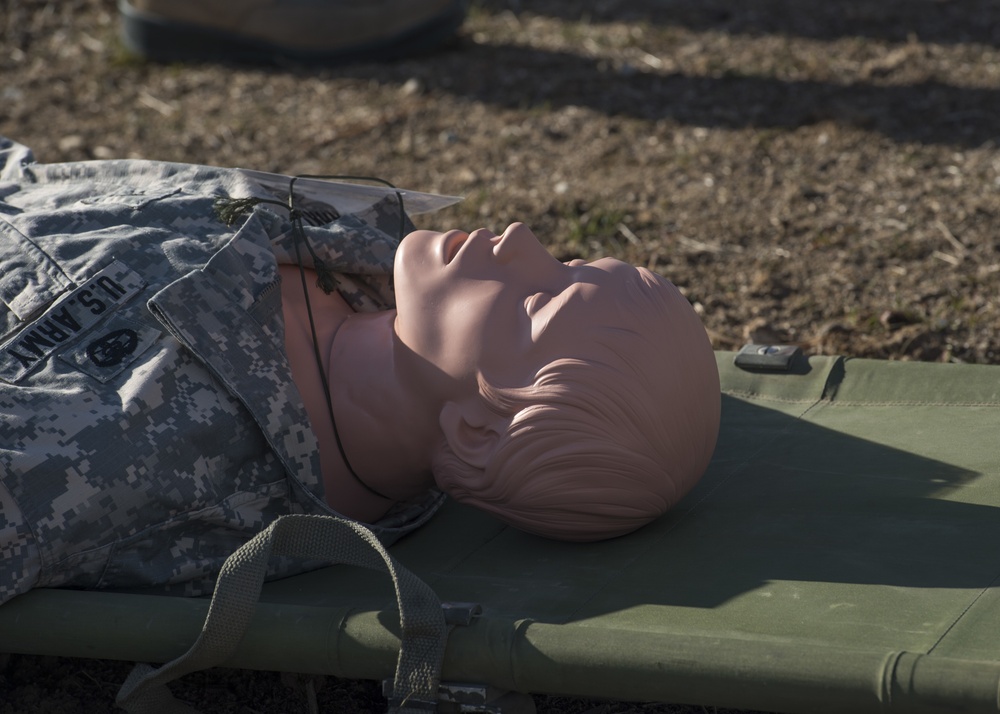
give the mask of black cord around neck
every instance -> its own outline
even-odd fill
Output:
[[[314,353],[320,378],[335,439],[341,458],[349,474],[367,491],[373,495],[386,500],[394,500],[383,494],[361,479],[352,466],[344,448],[335,417],[331,392],[326,372],[322,361],[306,278],[305,269],[302,263],[299,244],[300,240],[308,242],[302,224],[301,217],[295,207],[290,207],[293,236],[293,243],[300,274],[303,293],[307,309]],[[338,332],[343,323],[339,323],[333,337],[335,341]],[[293,202],[290,195],[289,202]]]
[[[260,203],[276,204],[287,208],[292,228],[293,244],[308,315],[314,354],[337,447],[347,471],[364,489],[373,495],[389,501],[395,500],[379,492],[360,478],[348,459],[337,425],[329,383],[320,352],[300,248],[300,243],[304,243],[309,251],[320,278],[320,287],[328,294],[334,289],[333,278],[324,262],[317,256],[303,229],[302,211],[295,206],[294,187],[298,179],[345,180],[361,180],[379,183],[394,190],[400,217],[398,228],[397,244],[402,241],[406,224],[406,218],[402,193],[390,183],[377,177],[337,175],[301,175],[290,178],[287,205],[275,199],[252,197],[236,199],[218,199],[213,206],[217,214],[227,225],[233,225],[239,217]],[[342,324],[334,334],[334,340]]]

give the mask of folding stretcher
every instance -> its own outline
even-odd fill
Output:
[[[1000,704],[1000,367],[889,362],[833,357],[798,358],[787,373],[750,372],[734,366],[732,353],[717,353],[723,384],[723,422],[718,448],[708,474],[673,512],[633,535],[597,544],[563,544],[521,534],[478,512],[452,503],[420,531],[391,548],[395,559],[425,582],[448,607],[450,632],[441,668],[441,680],[513,691],[677,702],[789,712],[993,712]],[[399,650],[399,612],[388,578],[372,571],[336,566],[267,584],[246,635],[226,665],[374,679],[391,678]],[[0,607],[0,651],[165,662],[183,653],[199,634],[208,602],[154,594],[38,590]]]

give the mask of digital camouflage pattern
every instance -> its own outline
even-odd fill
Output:
[[[40,165],[23,146],[0,138],[0,591],[0,603],[33,587],[134,587],[155,585],[192,595],[210,591],[215,573],[230,553],[282,513],[335,514],[325,505],[316,442],[285,358],[277,263],[296,263],[291,224],[280,207],[258,206],[230,228],[217,217],[213,205],[218,198],[243,197],[278,198],[241,170],[145,161],[106,161]],[[392,307],[391,269],[400,217],[394,195],[366,209],[305,230],[317,256],[335,271],[338,292],[358,311]],[[422,503],[399,507],[372,528],[387,543],[424,522],[442,501],[439,493],[429,493]],[[321,208],[336,216],[336,187],[330,187],[331,200]],[[302,564],[275,563],[275,575]],[[314,256],[302,250],[302,263],[312,266]]]

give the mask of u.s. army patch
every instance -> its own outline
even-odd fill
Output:
[[[141,277],[119,261],[114,261],[75,289],[63,296],[40,316],[25,327],[13,338],[0,347],[0,379],[13,383],[18,382],[64,345],[107,316],[118,306],[126,302],[146,285]],[[120,349],[109,343],[108,350]]]

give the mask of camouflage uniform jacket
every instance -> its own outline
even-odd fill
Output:
[[[286,513],[327,513],[315,440],[285,357],[277,263],[296,263],[287,215],[257,207],[232,228],[217,219],[212,204],[220,197],[258,196],[275,198],[247,171],[141,161],[109,161],[40,165],[25,147],[0,138],[0,603],[33,587],[136,587],[156,585],[192,595],[207,591],[226,556],[277,516]],[[392,304],[390,274],[399,218],[394,198],[306,231],[315,253],[337,272],[338,290],[356,310],[382,309]],[[388,543],[428,519],[440,501],[439,494],[429,493],[422,503],[397,508],[372,528]],[[314,257],[303,250],[303,264],[311,265]],[[275,572],[288,572],[288,563],[275,565]]]

